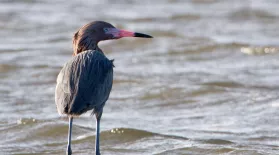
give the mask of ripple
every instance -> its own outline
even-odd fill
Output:
[[[279,52],[279,48],[277,47],[242,47],[241,50],[241,52],[249,55],[259,55],[270,54],[277,53]]]
[[[234,12],[229,14],[229,18],[236,20],[240,20],[255,19],[270,19],[274,20],[278,18],[278,17],[270,13],[263,10],[254,9],[248,8],[242,8]]]
[[[181,15],[174,15],[170,18],[173,20],[199,20],[201,17],[202,16],[190,14],[183,14]]]
[[[233,142],[227,140],[219,139],[208,139],[210,140],[206,140],[202,141],[205,143],[212,144],[220,145],[233,144]]]
[[[21,67],[16,66],[18,65],[8,64],[0,64],[0,73],[4,73],[13,72],[18,69]]]
[[[161,134],[147,131],[143,130],[134,129],[130,128],[113,128],[113,129],[106,131],[102,131],[101,134],[101,139],[105,141],[110,141],[112,144],[116,142],[118,143],[122,143],[133,142],[144,138],[153,137],[163,137],[167,138],[184,140],[188,140],[188,138],[178,136]],[[83,135],[78,137],[77,139],[81,142],[90,137],[91,138],[95,137],[95,136],[91,134],[88,135]]]
[[[155,155],[160,155],[177,154],[185,154],[198,155],[205,154],[210,155],[221,154],[225,154],[230,153],[235,151],[235,149],[229,148],[203,148],[195,146],[191,146],[193,147],[187,147],[181,148],[170,150],[165,151],[157,154]]]
[[[202,83],[202,85],[212,86],[216,87],[231,88],[236,88],[243,87],[245,86],[241,84],[236,82],[230,81],[215,81],[210,82]]]

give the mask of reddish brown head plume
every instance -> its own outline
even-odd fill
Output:
[[[127,31],[125,30],[121,30],[116,28],[112,25],[106,22],[100,21],[96,21],[87,24],[82,27],[74,34],[73,41],[73,55],[77,55],[79,53],[83,51],[90,50],[94,50],[99,49],[97,45],[99,41],[114,39],[118,39],[124,37],[137,37],[148,38],[152,38],[152,36],[140,33]]]

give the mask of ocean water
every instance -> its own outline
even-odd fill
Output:
[[[82,25],[95,20],[107,21],[120,28],[153,35],[154,39],[125,38],[118,40],[101,42],[100,46],[109,59],[115,59],[114,82],[112,93],[105,107],[101,123],[101,153],[105,155],[212,155],[279,155],[279,25],[279,3],[275,0],[146,0],[137,1],[133,0],[105,1],[89,0],[70,1],[62,0],[51,1],[45,0],[0,0],[0,34],[1,38],[0,53],[0,155],[50,154],[55,155],[65,154],[67,142],[68,120],[58,115],[54,100],[54,94],[57,76],[64,63],[72,58],[72,36]],[[94,153],[95,127],[95,117],[88,113],[74,120],[72,143],[73,154],[87,155]]]

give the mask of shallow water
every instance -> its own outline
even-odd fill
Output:
[[[105,107],[101,124],[101,148],[102,154],[122,155],[127,154],[154,154],[158,155],[175,154],[208,155],[272,155],[279,154],[279,91],[279,3],[275,0],[179,0],[143,1],[123,0],[118,1],[106,0],[101,2],[89,0],[72,1],[60,0],[55,1],[39,0],[1,0],[0,5],[0,33],[1,37],[0,56],[0,154],[64,154],[67,143],[67,119],[58,117],[54,101],[54,92],[57,75],[64,63],[70,59],[72,54],[71,37],[79,27],[93,20],[105,20],[120,28],[142,32],[153,35],[155,39],[124,39],[104,42],[100,45],[110,59],[115,59],[115,72],[113,89],[110,98]],[[95,127],[95,119],[88,113],[73,121],[73,154],[92,154],[94,149]]]

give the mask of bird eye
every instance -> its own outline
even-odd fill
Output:
[[[108,32],[109,29],[108,28],[104,28],[104,32]]]

